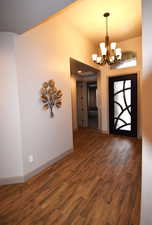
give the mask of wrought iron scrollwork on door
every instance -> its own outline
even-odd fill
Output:
[[[130,131],[131,129],[131,80],[124,80],[122,81],[115,81],[114,84],[114,128],[117,130],[123,130]]]

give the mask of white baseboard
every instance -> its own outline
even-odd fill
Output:
[[[102,130],[102,133],[105,134],[109,134],[109,132],[105,130]]]
[[[17,177],[12,177],[0,178],[0,185],[17,184],[18,183],[24,183],[24,177],[23,176],[19,176]]]
[[[70,149],[58,156],[53,159],[52,159],[46,163],[39,167],[29,173],[25,175],[24,176],[24,181],[28,181],[27,180],[41,172],[44,168],[45,169],[51,165],[52,165],[63,158],[69,154],[73,152],[73,149]]]

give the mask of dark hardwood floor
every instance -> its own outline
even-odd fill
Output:
[[[102,135],[93,130],[83,129],[76,133],[74,139],[75,147],[75,151],[71,154],[48,168],[24,184],[9,185],[0,187],[0,225],[87,225],[139,225],[140,213],[141,174],[141,144],[139,140],[132,138],[114,136]]]

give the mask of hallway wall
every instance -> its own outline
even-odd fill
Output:
[[[77,111],[77,86],[76,79],[74,75],[72,76],[71,74],[71,96],[72,112],[72,123],[73,131],[75,131],[78,127]]]
[[[143,5],[142,34],[143,32],[142,39],[143,61],[143,76],[142,87],[143,91],[142,96],[142,112],[143,134],[142,157],[142,198],[141,219],[141,225],[151,225],[152,223],[152,217],[151,213],[152,205],[152,98],[152,47],[151,43],[152,37],[151,25],[152,15],[152,1],[150,0],[145,0],[147,1],[143,1]]]
[[[1,95],[0,102],[0,184],[5,182],[5,183],[9,182],[8,177],[10,180],[15,177],[15,181],[18,177],[23,176],[22,159],[21,137],[20,122],[19,98],[18,93],[18,88],[17,77],[16,66],[15,47],[16,35],[12,33],[8,33],[0,32],[0,97]]]
[[[23,136],[23,150],[24,172],[26,175],[57,157],[65,153],[73,148],[72,124],[71,101],[71,96],[70,69],[70,65],[69,61],[70,57],[88,64],[92,64],[90,55],[94,52],[94,48],[91,42],[71,26],[67,22],[61,12],[60,14],[50,18],[50,19],[31,30],[17,37],[17,68],[19,85],[19,89],[21,113],[21,124]],[[54,118],[50,118],[49,113],[43,110],[40,101],[40,95],[39,91],[43,82],[48,80],[53,79],[56,83],[57,88],[61,89],[63,93],[63,105],[61,109],[54,109],[55,114]],[[29,163],[29,156],[32,155],[34,159],[34,163]]]

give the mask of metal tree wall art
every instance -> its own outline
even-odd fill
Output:
[[[57,108],[61,108],[62,104],[62,97],[63,95],[61,90],[57,90],[57,88],[55,86],[55,82],[52,80],[47,81],[49,82],[45,82],[44,81],[43,86],[40,91],[41,93],[41,100],[44,105],[43,104],[43,109],[45,110],[49,110],[50,112],[50,116],[53,117],[54,115],[53,111],[53,107],[56,106]]]

